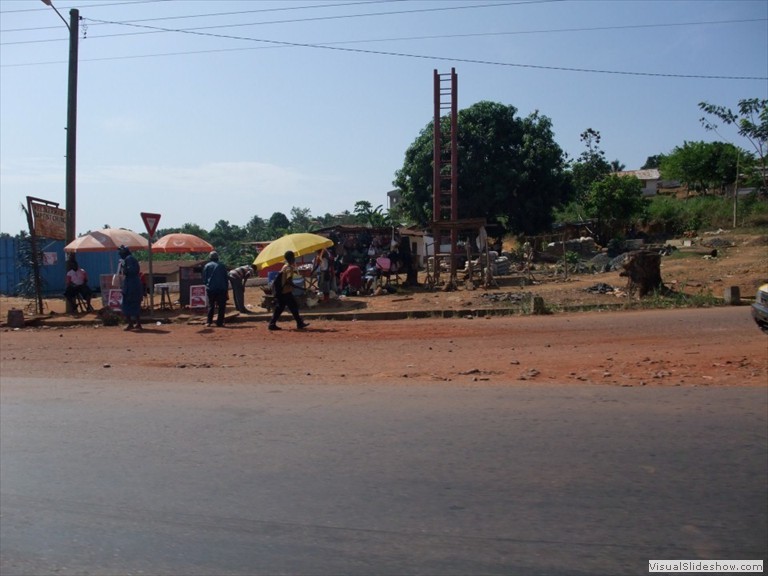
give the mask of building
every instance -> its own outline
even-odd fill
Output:
[[[643,184],[643,196],[655,196],[661,188],[676,188],[680,186],[679,181],[669,180],[662,180],[660,172],[657,168],[647,169],[615,172],[619,176],[633,176],[639,179]]]
[[[400,203],[401,199],[401,194],[399,190],[395,189],[387,192],[388,204],[388,209],[391,210],[395,208]]]

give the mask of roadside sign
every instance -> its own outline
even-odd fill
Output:
[[[141,212],[141,216],[143,220],[148,233],[151,239],[154,235],[157,229],[158,224],[160,220],[161,216],[160,214]]]

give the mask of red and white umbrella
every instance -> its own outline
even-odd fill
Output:
[[[171,233],[162,237],[152,245],[152,253],[186,253],[209,252],[213,250],[213,245],[195,235],[184,233]]]

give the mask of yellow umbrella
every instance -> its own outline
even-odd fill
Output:
[[[284,261],[284,255],[286,251],[293,251],[297,258],[299,257],[333,245],[333,240],[319,235],[308,233],[297,233],[284,236],[272,242],[261,251],[253,262],[257,269],[267,267]]]

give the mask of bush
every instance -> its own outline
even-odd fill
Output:
[[[654,232],[669,235],[679,235],[688,231],[697,231],[702,229],[731,228],[733,224],[733,197],[701,196],[680,200],[666,196],[658,196],[651,199],[647,205],[644,217],[645,226]],[[757,197],[757,195],[752,195],[740,200],[737,205],[737,224],[741,226],[759,226],[768,225],[768,201]]]
[[[651,199],[646,207],[644,218],[646,226],[655,232],[667,235],[676,235],[680,234],[684,231],[682,210],[683,206],[681,201],[667,196],[658,196]]]

